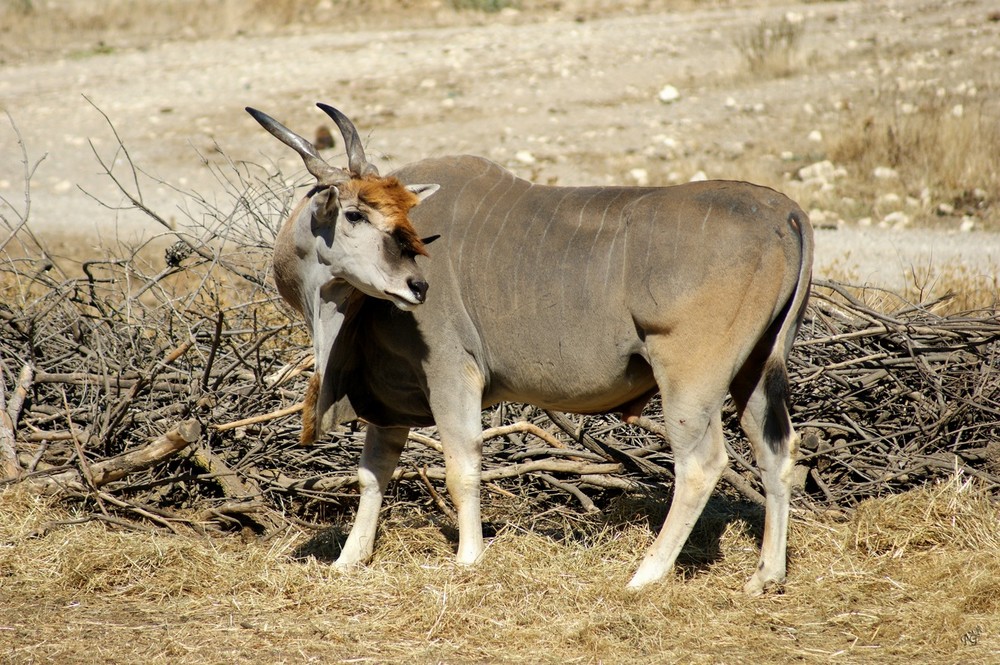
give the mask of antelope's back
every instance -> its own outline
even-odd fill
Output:
[[[644,334],[701,325],[706,328],[734,318],[748,305],[761,309],[758,326],[761,334],[795,286],[801,254],[799,237],[788,216],[802,213],[794,203],[774,190],[738,182],[711,181],[664,188],[610,187],[552,187],[535,185],[482,158],[464,156],[424,160],[395,173],[405,183],[427,182],[442,185],[440,190],[410,213],[420,235],[441,234],[423,264],[430,287],[427,302],[415,313],[423,328],[446,325],[479,360],[498,399],[516,399],[581,411],[599,411],[612,401],[640,394],[653,385],[649,368],[642,363]],[[573,404],[553,402],[563,393]]]

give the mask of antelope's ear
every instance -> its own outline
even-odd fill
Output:
[[[439,190],[440,185],[436,184],[415,184],[413,185],[407,185],[406,189],[417,196],[421,202]]]
[[[310,198],[310,206],[314,217],[318,220],[331,222],[336,220],[340,207],[339,192],[336,186],[330,186],[314,192]]]

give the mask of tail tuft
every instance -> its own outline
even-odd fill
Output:
[[[317,437],[316,424],[316,407],[320,390],[320,377],[319,373],[314,373],[308,383],[304,399],[302,414],[302,427],[299,445],[303,446],[307,446],[315,443]]]
[[[780,359],[772,356],[765,365],[764,376],[767,405],[767,411],[763,428],[764,439],[771,450],[775,452],[782,452],[787,445],[792,433],[792,428],[788,412],[788,408],[790,392],[790,384],[785,363]]]

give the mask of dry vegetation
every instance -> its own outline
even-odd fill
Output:
[[[228,196],[207,197],[172,186],[187,215],[177,223],[145,208],[163,234],[141,246],[102,245],[98,257],[61,256],[29,225],[33,161],[25,153],[25,197],[1,202],[0,217],[10,233],[0,244],[0,413],[0,461],[16,459],[23,478],[0,488],[0,660],[16,663],[436,662],[991,662],[1000,659],[1000,449],[1000,332],[997,279],[953,265],[912,266],[906,294],[821,281],[792,359],[796,422],[805,438],[790,544],[789,582],[781,592],[750,601],[738,591],[756,563],[762,521],[758,480],[738,431],[729,423],[733,465],[684,551],[674,580],[634,594],[623,588],[663,517],[669,497],[671,459],[655,432],[655,404],[644,427],[624,427],[612,417],[554,424],[556,416],[510,404],[483,414],[490,438],[484,510],[491,542],[483,563],[472,570],[453,566],[454,531],[432,430],[414,437],[393,486],[374,562],[347,576],[329,566],[355,505],[352,472],[361,442],[356,430],[307,449],[296,447],[298,404],[309,369],[306,333],[278,302],[266,276],[273,229],[292,197],[289,179],[273,164],[230,163],[224,155],[213,173]],[[851,218],[882,213],[873,168],[892,167],[901,192],[919,201],[926,219],[970,217],[995,227],[1000,188],[995,82],[981,81],[978,88],[913,89],[888,81],[879,95],[845,110],[841,132],[828,132],[823,155],[849,170],[847,181],[812,202]],[[156,3],[140,21],[129,11],[91,12],[89,4],[19,2],[0,4],[5,31],[67,30],[59,47],[81,54],[129,46],[169,29],[193,40],[212,32],[303,30],[331,24],[343,7],[385,9],[380,0]],[[738,47],[754,77],[782,77],[810,68],[796,24],[755,25]],[[482,21],[481,11],[510,2],[413,2],[370,21]],[[119,143],[102,159],[127,201],[142,209],[138,186],[150,184]],[[577,2],[564,11],[597,12],[600,2]],[[544,11],[547,2],[516,2],[523,12]],[[130,453],[148,453],[153,465],[138,468]],[[24,57],[0,44],[0,58]],[[168,448],[149,447],[173,431]],[[131,472],[110,481],[105,468]],[[120,29],[123,42],[100,40]],[[455,7],[476,5],[456,18]]]
[[[870,186],[857,188],[859,197],[878,202],[876,169],[892,169],[895,173],[884,171],[887,178],[898,179],[903,191],[921,201],[931,214],[967,216],[992,226],[997,224],[996,206],[1000,199],[1000,152],[995,147],[1000,144],[1000,109],[994,96],[972,89],[966,82],[957,95],[943,87],[934,91],[921,90],[914,94],[905,94],[897,90],[885,93],[886,99],[875,100],[874,108],[859,109],[852,113],[844,132],[840,134],[830,149],[830,159],[851,169],[851,182],[863,183],[867,180]],[[878,217],[877,207],[866,212]],[[943,205],[929,206],[931,201],[940,201]]]
[[[7,662],[135,662],[158,663],[327,662],[366,660],[378,662],[747,662],[989,662],[997,658],[996,636],[999,631],[997,505],[981,489],[958,475],[947,483],[862,505],[849,520],[802,513],[793,521],[790,552],[794,575],[783,593],[748,602],[737,590],[757,555],[753,524],[710,508],[695,537],[711,544],[711,555],[689,554],[683,578],[634,594],[622,588],[650,534],[644,521],[588,520],[567,516],[574,526],[571,536],[544,531],[517,505],[510,506],[510,518],[473,571],[450,564],[451,545],[425,516],[388,521],[373,564],[354,575],[342,575],[321,560],[299,558],[296,548],[306,534],[292,529],[268,541],[134,533],[93,521],[69,527],[78,513],[15,488],[6,490],[0,526],[0,562],[4,570],[0,640]]]

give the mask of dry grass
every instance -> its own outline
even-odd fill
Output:
[[[1000,550],[999,511],[986,493],[957,477],[945,485],[864,503],[853,518],[800,516],[792,522],[790,580],[783,593],[749,601],[737,590],[754,565],[757,547],[748,523],[717,505],[699,525],[695,540],[718,541],[713,557],[695,556],[685,575],[639,593],[625,592],[624,584],[652,535],[644,521],[577,522],[575,538],[555,538],[529,525],[516,500],[479,566],[460,569],[451,563],[453,547],[438,528],[418,518],[388,520],[373,564],[346,576],[314,558],[292,558],[308,534],[289,532],[269,542],[122,532],[98,523],[53,527],[51,521],[72,518],[65,508],[11,488],[2,493],[0,568],[0,651],[8,662],[124,662],[171,663],[335,662],[358,659],[382,662],[826,662],[834,656],[841,662],[985,662],[1000,656]]]
[[[748,71],[755,76],[768,77],[777,77],[790,76],[800,66],[798,48],[805,27],[801,20],[793,20],[787,15],[775,20],[763,20],[740,36],[735,43]]]
[[[972,217],[988,228],[997,228],[1000,223],[996,207],[1000,197],[1000,129],[1000,110],[995,97],[986,90],[971,96],[966,92],[959,95],[941,88],[908,97],[896,92],[882,94],[872,106],[855,110],[842,131],[838,132],[829,149],[830,159],[848,169],[855,188],[854,197],[876,203],[867,213],[878,217],[878,196],[891,188],[922,202],[928,217],[941,214]],[[896,172],[881,178],[875,176],[877,169],[888,167]]]
[[[978,271],[959,263],[929,263],[913,264],[903,270],[904,283],[901,289],[893,291],[871,286],[858,287],[851,289],[853,295],[870,307],[881,312],[888,312],[910,303],[921,303],[926,310],[940,316],[945,316],[972,311],[1000,309],[1000,275]],[[846,265],[847,261],[836,261],[824,268],[824,278],[847,284],[859,284],[864,281],[854,268]]]

